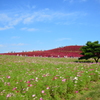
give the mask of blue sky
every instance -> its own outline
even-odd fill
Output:
[[[100,0],[0,0],[0,53],[15,51],[16,52],[26,51],[39,50],[47,50],[59,47],[73,45],[84,45],[88,41],[100,41]]]

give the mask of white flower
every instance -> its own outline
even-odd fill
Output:
[[[78,80],[78,77],[74,77],[73,81],[74,80]]]
[[[26,90],[27,92],[29,89],[29,87],[27,87]]]

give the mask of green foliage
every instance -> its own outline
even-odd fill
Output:
[[[100,100],[100,84],[99,84],[94,87],[93,88],[92,90],[91,90],[80,98],[79,100]]]
[[[100,58],[100,45],[98,41],[93,42],[89,41],[88,41],[85,46],[84,45],[81,49],[82,53],[80,54],[84,55],[78,59],[80,60],[81,59],[87,59],[85,60],[92,58],[94,59],[96,63],[97,63]]]

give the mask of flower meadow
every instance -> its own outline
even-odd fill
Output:
[[[0,57],[0,100],[75,100],[75,98],[77,95],[78,94],[84,94],[84,93],[92,88],[96,82],[100,82],[100,63],[96,64],[97,63],[81,63],[75,62],[76,58],[52,58],[32,57],[26,57],[8,56],[3,55],[1,56]],[[87,97],[86,100],[88,100]]]

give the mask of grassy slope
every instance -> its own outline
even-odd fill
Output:
[[[62,65],[63,68],[63,64],[66,64],[66,65],[71,65],[71,66],[74,66],[75,63],[74,61],[77,61],[77,59],[76,58],[72,59],[72,58],[68,58],[67,60],[66,58],[39,58],[39,57],[33,58],[33,57],[15,57],[15,56],[0,56],[0,63],[1,65],[0,65],[0,69],[3,67],[6,66],[6,67],[2,69],[2,72],[0,74],[1,78],[5,72],[5,76],[7,76],[8,75],[8,73],[11,74],[8,72],[8,70],[11,70],[12,68],[9,67],[9,69],[7,70],[7,69],[4,69],[7,68],[7,66],[11,66],[12,64],[13,66],[15,65],[16,66],[16,68],[14,68],[15,73],[17,71],[17,76],[19,73],[20,75],[24,73],[18,72],[17,70],[18,70],[18,67],[20,71],[20,68],[19,65],[21,65],[23,67],[22,69],[24,70],[25,69],[25,67],[27,65],[27,67],[29,66],[31,68],[29,69],[30,71],[33,70],[32,67],[33,65],[38,64],[38,65],[41,64],[41,65],[44,65],[41,68],[43,67],[45,68],[46,67],[46,64],[49,64],[49,66],[52,66],[52,64],[55,65],[56,68],[57,66],[60,67]],[[99,88],[100,88],[100,84],[99,85],[100,81],[97,82],[91,82],[91,83],[89,83],[90,85],[89,87],[93,87],[88,89],[84,89],[82,91],[76,94],[76,96],[73,97],[71,100],[99,100],[100,99],[100,94],[99,94],[100,92]],[[34,67],[34,70],[39,70],[38,69]],[[59,100],[66,100],[62,98],[62,99],[59,99]],[[76,64],[79,65],[79,63]],[[100,64],[98,64],[98,67]],[[1,99],[4,100],[4,99],[2,99],[3,97]],[[2,85],[1,86],[2,87]],[[52,68],[52,67],[51,67]],[[14,77],[15,77],[15,76]]]

